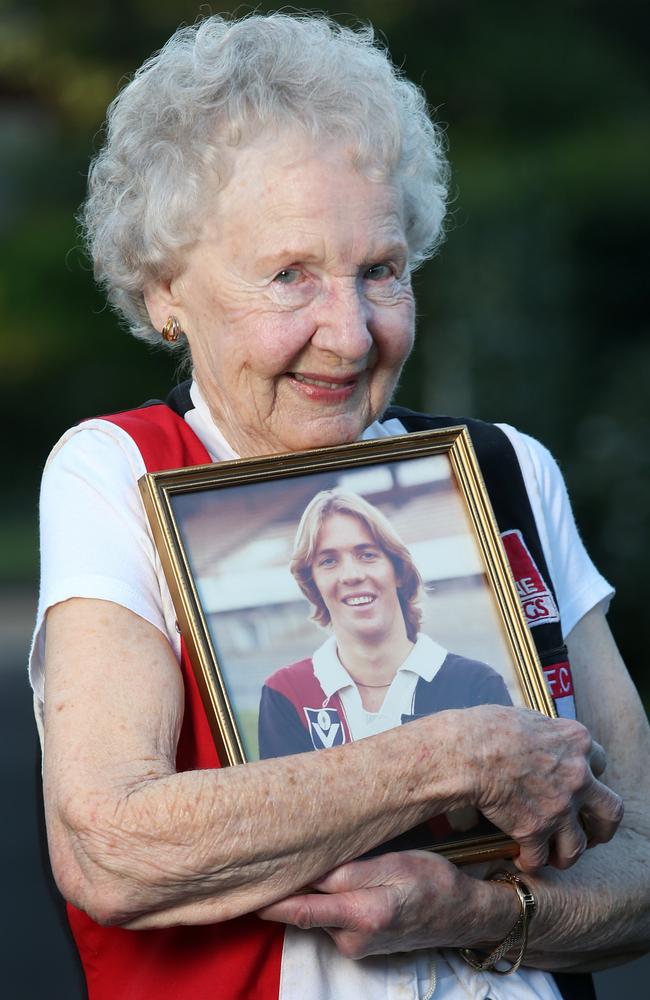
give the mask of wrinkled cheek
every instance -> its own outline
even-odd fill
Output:
[[[399,364],[400,368],[408,359],[412,351],[415,341],[415,334],[413,329],[403,343]]]
[[[393,324],[392,329],[388,334],[386,346],[389,364],[394,365],[398,372],[410,355],[415,341],[415,305],[412,298],[402,303],[399,321]]]
[[[415,341],[415,320],[416,316],[415,309],[415,303],[413,299],[410,300],[408,311],[408,321],[406,326],[407,332],[405,340],[405,349],[404,360],[406,360],[412,351]]]
[[[292,317],[284,316],[281,321],[266,325],[256,339],[254,357],[254,362],[260,373],[269,377],[294,369],[302,354],[308,347],[314,327],[305,323],[297,324],[291,321]]]
[[[415,339],[413,329],[406,331],[403,329],[395,332],[394,336],[388,338],[385,351],[385,359],[386,367],[390,369],[393,378],[397,378],[403,366],[408,359],[413,348]]]

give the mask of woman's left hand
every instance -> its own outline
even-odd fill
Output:
[[[262,919],[292,924],[301,929],[322,928],[328,932],[343,956],[356,959],[370,955],[412,950],[425,947],[448,947],[471,946],[502,939],[516,921],[519,910],[519,900],[509,887],[494,882],[484,882],[465,874],[438,854],[412,851],[387,854],[374,859],[351,862],[336,869],[310,888],[317,891],[291,896],[258,912]]]
[[[583,720],[595,737],[607,750],[610,762],[606,775],[608,784],[626,798],[624,829],[610,842],[587,852],[570,871],[545,870],[543,878],[524,876],[538,900],[526,962],[533,968],[572,972],[592,971],[645,954],[650,938],[650,884],[647,860],[650,835],[648,762],[650,735],[645,713],[613,642],[601,606],[590,611],[574,628],[567,641]],[[301,927],[325,927],[342,954],[353,957],[424,947],[491,947],[506,937],[520,913],[518,897],[508,885],[478,879],[432,853],[405,852],[340,866],[314,886],[318,892],[288,898],[261,911],[264,919],[281,921]]]

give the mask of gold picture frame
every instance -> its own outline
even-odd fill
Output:
[[[138,484],[222,766],[249,763],[263,756],[277,756],[286,727],[275,727],[266,706],[286,701],[279,681],[288,662],[307,671],[318,649],[324,633],[309,618],[310,604],[288,568],[299,518],[310,500],[325,489],[351,493],[385,516],[406,547],[424,583],[422,635],[434,635],[437,648],[454,652],[454,662],[474,662],[496,676],[511,703],[557,716],[521,605],[467,428],[459,426],[295,453],[218,463],[147,474]],[[516,846],[498,830],[451,815],[445,819],[449,831],[400,837],[389,848],[427,847],[458,863],[513,855]],[[333,709],[320,706],[292,706],[305,747],[282,745],[280,753],[326,748],[354,737],[344,709]],[[415,716],[404,712],[402,722]]]

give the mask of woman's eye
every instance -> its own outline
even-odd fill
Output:
[[[334,557],[330,556],[326,557],[319,559],[317,564],[319,568],[326,568],[330,567],[334,565],[335,561]]]
[[[297,282],[300,277],[300,271],[296,268],[286,268],[278,272],[274,279],[274,281],[280,284],[292,284]]]
[[[374,561],[378,557],[378,553],[374,550],[364,550],[361,554],[362,560],[367,561]]]
[[[393,276],[393,272],[391,268],[388,264],[382,263],[373,265],[366,269],[364,276],[367,280],[374,281],[380,281]]]

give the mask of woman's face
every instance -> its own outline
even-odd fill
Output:
[[[383,549],[377,544],[363,521],[354,515],[343,513],[332,513],[325,518],[317,540],[312,568],[312,576],[329,613],[335,634],[340,637],[344,634],[359,639],[378,641],[393,633],[394,628],[402,630],[405,626],[397,590],[397,581],[393,563]]]
[[[152,318],[160,329],[170,312],[178,317],[188,337],[196,376],[216,422],[231,445],[242,455],[270,453],[353,441],[386,407],[413,341],[414,306],[409,276],[401,191],[397,184],[370,181],[355,169],[343,147],[309,145],[303,140],[291,137],[258,143],[237,152],[232,178],[218,195],[216,209],[207,200],[202,236],[189,252],[183,272],[168,284],[148,288],[146,298]]]

